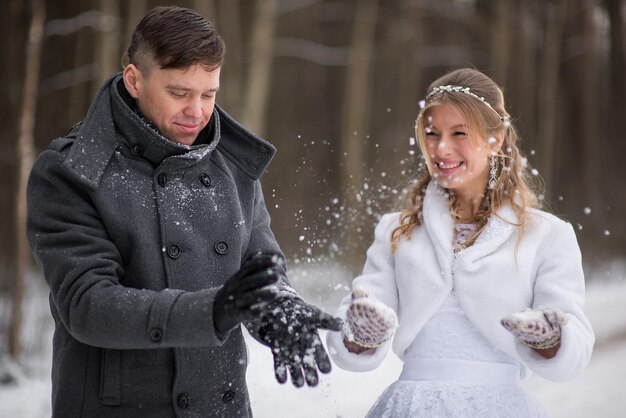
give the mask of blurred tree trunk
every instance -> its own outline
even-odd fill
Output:
[[[15,207],[17,256],[16,273],[13,285],[12,312],[8,336],[9,342],[9,353],[14,359],[18,359],[21,351],[20,335],[22,324],[22,308],[26,276],[30,262],[30,254],[25,235],[26,219],[26,188],[28,177],[34,160],[34,128],[37,103],[37,94],[39,79],[39,72],[41,57],[41,48],[43,37],[43,27],[45,19],[45,5],[43,0],[31,0],[32,16],[26,48],[26,60],[23,89],[23,96],[20,117],[18,145],[18,194]]]
[[[0,304],[0,332],[2,336],[6,336],[8,324],[11,318],[9,302],[15,278],[17,251],[15,243],[15,235],[17,231],[15,220],[15,209],[17,193],[16,175],[17,163],[16,139],[19,134],[19,109],[22,98],[22,88],[24,69],[24,46],[26,42],[28,27],[31,17],[28,4],[23,1],[0,1],[0,8],[0,67],[2,71],[2,82],[0,82],[0,237],[0,300],[8,302]]]
[[[218,10],[218,17],[214,23],[219,32],[224,39],[227,51],[223,70],[220,75],[223,85],[218,96],[220,104],[230,113],[237,118],[241,118],[241,86],[243,81],[241,55],[241,42],[240,5],[240,0],[231,0],[220,2]]]
[[[342,117],[341,154],[343,158],[343,164],[341,170],[341,190],[345,197],[344,202],[346,209],[344,223],[345,232],[343,257],[346,263],[354,272],[360,264],[363,257],[362,240],[360,228],[364,205],[359,202],[358,195],[362,190],[364,178],[366,159],[365,151],[366,145],[366,134],[368,127],[368,118],[372,77],[375,34],[378,12],[378,0],[364,0],[358,2],[355,16],[350,57],[346,75],[346,86]]]
[[[624,144],[622,128],[616,121],[620,121],[626,113],[626,72],[624,20],[624,0],[605,0],[610,23],[609,34],[610,45],[609,56],[609,75],[608,95],[610,99],[605,106],[606,111],[601,113],[605,115],[602,120],[603,125],[609,127],[609,137],[613,144],[618,144],[618,148],[611,158],[607,156],[607,165],[611,167],[616,166],[623,166],[622,157],[626,148]],[[626,231],[626,219],[623,215],[626,211],[626,198],[623,196],[612,203],[613,209],[613,217],[611,221],[611,229],[615,231]],[[614,183],[610,181],[605,183],[604,192],[613,196]],[[621,249],[625,248],[626,237],[618,232],[619,238],[616,247]]]
[[[124,54],[127,48],[130,43],[134,30],[137,25],[147,12],[148,2],[147,0],[133,0],[128,2],[128,12],[127,19],[125,23],[125,33]]]
[[[84,75],[78,69],[92,66],[91,74],[93,78],[96,71],[96,65],[93,65],[95,54],[92,41],[85,32],[90,29],[84,28],[70,35],[75,38],[73,51],[68,51],[68,55],[73,54],[72,62],[74,67],[68,70],[72,72],[72,81],[69,89],[68,108],[66,113],[67,117],[67,124],[68,128],[75,124],[83,118],[91,98],[87,95],[91,93],[94,80],[84,81]],[[81,8],[90,7],[84,0],[80,0],[78,4]],[[131,5],[136,2],[132,1]]]
[[[623,104],[626,103],[626,69],[624,35],[624,4],[623,0],[605,0],[610,23],[609,34],[610,47],[609,56],[611,90],[616,101],[621,103],[623,108]],[[623,113],[617,113],[617,115],[623,115]]]
[[[265,128],[268,100],[268,94],[272,79],[272,67],[274,55],[274,46],[275,40],[274,33],[276,25],[278,0],[257,0],[255,17],[252,28],[251,41],[251,57],[248,69],[246,99],[244,103],[245,108],[244,115],[244,124],[250,129],[262,137],[265,133]]]
[[[518,36],[516,40],[517,45],[516,52],[512,57],[517,60],[513,68],[514,74],[509,80],[507,85],[515,89],[518,103],[515,116],[519,115],[521,122],[519,125],[526,127],[522,132],[522,137],[536,143],[537,138],[536,113],[536,95],[531,93],[535,90],[538,64],[536,57],[535,36],[533,25],[534,16],[532,15],[528,0],[517,0],[516,5],[516,15],[519,19],[513,19],[516,23]]]
[[[495,23],[492,27],[493,31],[491,35],[492,43],[491,58],[494,80],[501,86],[507,86],[508,68],[510,61],[510,54],[512,47],[511,42],[511,38],[513,26],[513,18],[512,14],[513,10],[512,0],[500,0],[495,3],[494,11],[495,15]]]
[[[215,20],[216,14],[215,0],[193,0],[192,5],[192,9],[193,9],[206,19],[212,22]]]
[[[580,95],[575,102],[579,112],[577,120],[583,146],[582,173],[584,181],[584,194],[588,200],[587,205],[593,208],[599,208],[603,206],[598,183],[600,176],[600,165],[604,160],[605,148],[610,145],[607,135],[597,135],[597,106],[596,102],[597,90],[596,79],[597,81],[595,37],[596,33],[593,15],[595,6],[586,1],[579,1],[579,11],[574,21],[581,32],[581,38],[583,49],[581,54],[574,62],[573,66],[576,70],[574,79]],[[606,224],[606,211],[603,215],[597,214],[590,219],[594,226],[594,231]]]
[[[395,93],[396,103],[394,111],[395,117],[395,126],[390,129],[398,129],[404,135],[416,119],[419,110],[418,103],[425,94],[423,83],[423,57],[420,49],[425,45],[424,38],[428,31],[421,25],[414,22],[425,22],[426,19],[422,20],[420,5],[410,0],[402,2],[398,22],[406,32],[398,43],[397,53],[393,55],[405,63],[392,71],[397,74],[398,80]],[[414,129],[409,129],[410,134],[414,137]],[[383,131],[389,131],[390,127],[383,127]]]
[[[97,70],[95,83],[93,85],[93,93],[95,93],[103,81],[110,77],[113,73],[120,71],[121,67],[120,41],[121,33],[119,0],[99,0],[99,4],[100,10],[103,16],[100,25],[100,31],[97,36],[96,47],[96,59],[95,61]]]
[[[544,47],[540,62],[539,97],[538,109],[539,113],[538,135],[541,148],[541,172],[546,185],[547,191],[551,191],[553,186],[553,170],[557,124],[557,113],[559,76],[564,28],[567,15],[567,0],[550,0],[545,3],[547,14],[544,23]]]

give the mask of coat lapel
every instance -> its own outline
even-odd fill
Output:
[[[453,226],[452,219],[449,213],[448,202],[445,190],[440,187],[432,180],[427,187],[424,200],[423,209],[424,226],[426,230],[434,248],[445,280],[452,281],[452,271],[453,255],[452,240]]]
[[[453,222],[449,212],[447,192],[433,181],[427,187],[423,208],[424,225],[436,252],[438,260],[446,278],[451,278],[454,255],[452,243],[453,239]],[[507,204],[499,209],[489,220],[485,228],[472,246],[459,253],[457,258],[462,258],[465,266],[470,268],[477,261],[495,251],[505,243],[516,230],[518,218],[511,206]]]
[[[470,247],[460,253],[458,258],[462,258],[464,268],[468,271],[477,270],[480,265],[479,260],[493,253],[503,246],[517,230],[518,218],[511,206],[507,204],[499,209],[494,216],[491,216],[485,228],[478,237],[475,243]]]

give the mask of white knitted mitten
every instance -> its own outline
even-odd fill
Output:
[[[561,325],[565,324],[567,319],[563,312],[556,308],[539,307],[535,309],[529,309],[509,315],[501,320],[501,324],[510,332],[522,341],[527,346],[538,349],[546,349],[554,347],[560,342],[561,336]]]
[[[355,288],[352,293],[352,301],[346,313],[346,321],[343,328],[343,334],[348,340],[356,343],[361,346],[369,348],[374,348],[379,346],[392,337],[397,327],[397,317],[394,311],[383,303],[368,295],[367,291],[360,288]]]

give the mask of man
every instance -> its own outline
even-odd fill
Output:
[[[129,64],[101,86],[84,120],[40,155],[33,168],[28,189],[28,239],[50,289],[50,306],[56,325],[53,348],[52,395],[53,417],[223,417],[252,416],[245,381],[247,355],[240,324],[244,322],[254,336],[272,348],[277,379],[283,384],[290,375],[295,386],[318,384],[317,370],[330,372],[330,362],[317,334],[317,328],[340,329],[341,322],[302,301],[287,283],[281,251],[272,233],[259,179],[276,151],[271,145],[243,128],[215,104],[224,52],[223,41],[207,21],[188,8],[160,7],[151,11],[136,27],[128,53]]]

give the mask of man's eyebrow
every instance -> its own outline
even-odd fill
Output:
[[[167,89],[174,90],[184,91],[189,92],[187,91],[192,91],[192,89],[184,86],[183,85],[173,84],[169,84],[165,86]],[[207,92],[215,92],[219,91],[220,87],[218,86],[219,87],[212,88],[206,91]]]
[[[170,84],[166,85],[166,88],[174,90],[178,90],[191,91],[191,88],[183,87],[185,86],[174,84]]]

